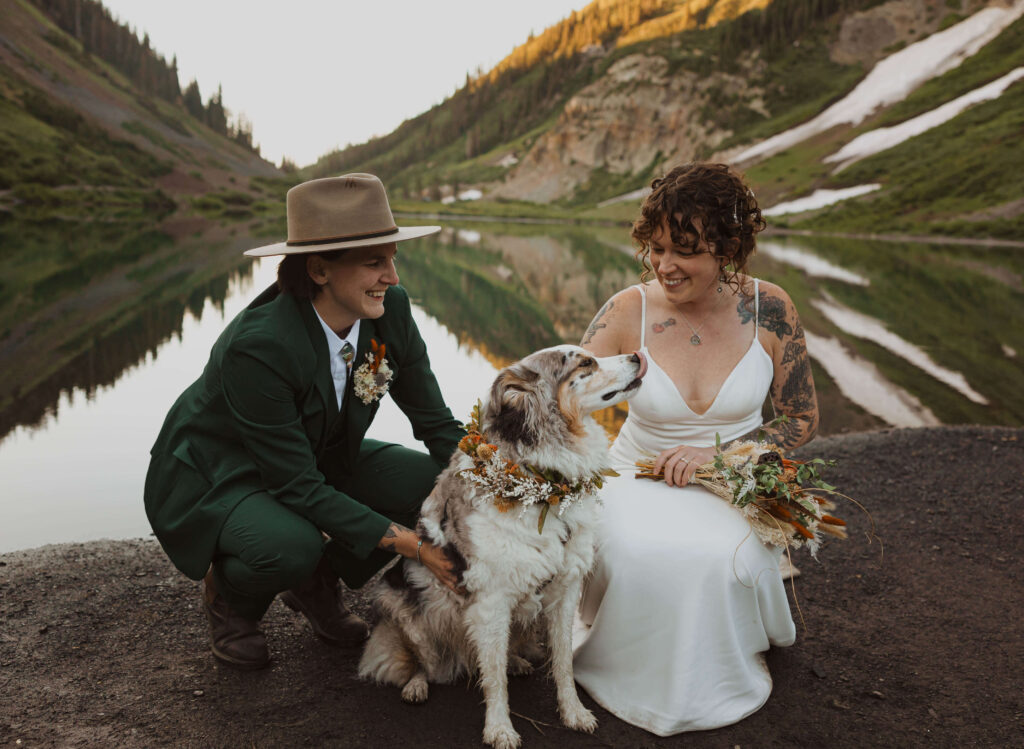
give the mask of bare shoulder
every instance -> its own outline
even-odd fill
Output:
[[[635,331],[638,329],[642,303],[642,297],[635,288],[629,287],[618,292],[608,299],[595,316],[583,336],[580,345],[598,355],[610,355],[620,353],[629,343],[630,334],[636,335]]]
[[[759,294],[765,299],[770,298],[782,301],[787,307],[792,306],[792,300],[786,291],[780,286],[772,282],[761,279],[758,279],[758,286]],[[753,281],[751,278],[750,283],[750,288],[753,289]]]
[[[758,292],[756,306],[751,303],[754,286],[752,282],[744,285],[747,295],[740,306],[740,313],[746,323],[756,315],[758,327],[769,334],[773,340],[778,341],[792,337],[799,330],[799,319],[794,305],[788,293],[778,285],[768,281],[758,280],[757,286]]]

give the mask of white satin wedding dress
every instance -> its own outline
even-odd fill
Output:
[[[737,722],[759,709],[768,698],[773,684],[761,654],[771,645],[784,646],[794,643],[795,629],[779,569],[780,551],[762,545],[736,510],[700,486],[675,487],[633,477],[637,457],[680,445],[713,446],[717,432],[724,444],[761,425],[761,408],[773,378],[772,360],[757,339],[756,333],[749,349],[728,376],[710,408],[703,415],[692,412],[674,384],[647,351],[641,331],[641,349],[648,358],[649,369],[639,393],[630,401],[629,415],[612,447],[614,466],[621,476],[608,481],[603,491],[603,528],[595,571],[586,588],[579,613],[584,627],[576,629],[575,680],[603,707],[623,720],[659,735],[714,728]],[[636,287],[644,297],[641,330],[646,325],[646,297],[643,286]]]

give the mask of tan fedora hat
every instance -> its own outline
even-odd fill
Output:
[[[398,227],[395,223],[383,185],[378,177],[369,174],[355,173],[336,177],[317,179],[302,183],[288,190],[286,201],[288,240],[283,242],[247,250],[244,255],[255,257],[322,252],[399,242],[440,232],[441,226]]]

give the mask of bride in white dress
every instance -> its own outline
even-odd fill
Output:
[[[586,629],[578,633],[574,663],[576,680],[603,707],[624,720],[659,735],[714,728],[739,721],[759,709],[769,697],[772,684],[762,653],[771,645],[792,645],[796,632],[779,571],[780,551],[760,544],[739,512],[700,486],[687,486],[697,466],[713,458],[717,434],[723,444],[738,438],[762,436],[787,451],[812,439],[817,423],[817,406],[802,328],[791,300],[780,287],[743,275],[763,222],[754,197],[739,175],[724,165],[698,163],[678,167],[654,184],[632,233],[657,280],[622,290],[604,305],[581,342],[597,356],[640,351],[650,367],[611,452],[621,476],[608,482],[602,494],[605,509],[598,561],[579,610]],[[665,469],[666,481],[634,480],[636,458],[657,455],[655,470]],[[776,413],[789,417],[775,426],[762,424],[761,409],[769,393]]]

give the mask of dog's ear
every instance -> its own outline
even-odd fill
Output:
[[[539,373],[519,365],[513,365],[500,373],[492,385],[488,406],[486,410],[488,434],[511,444],[516,442],[526,445],[534,445],[537,441],[529,411],[535,406],[536,396],[536,384],[539,378]]]

